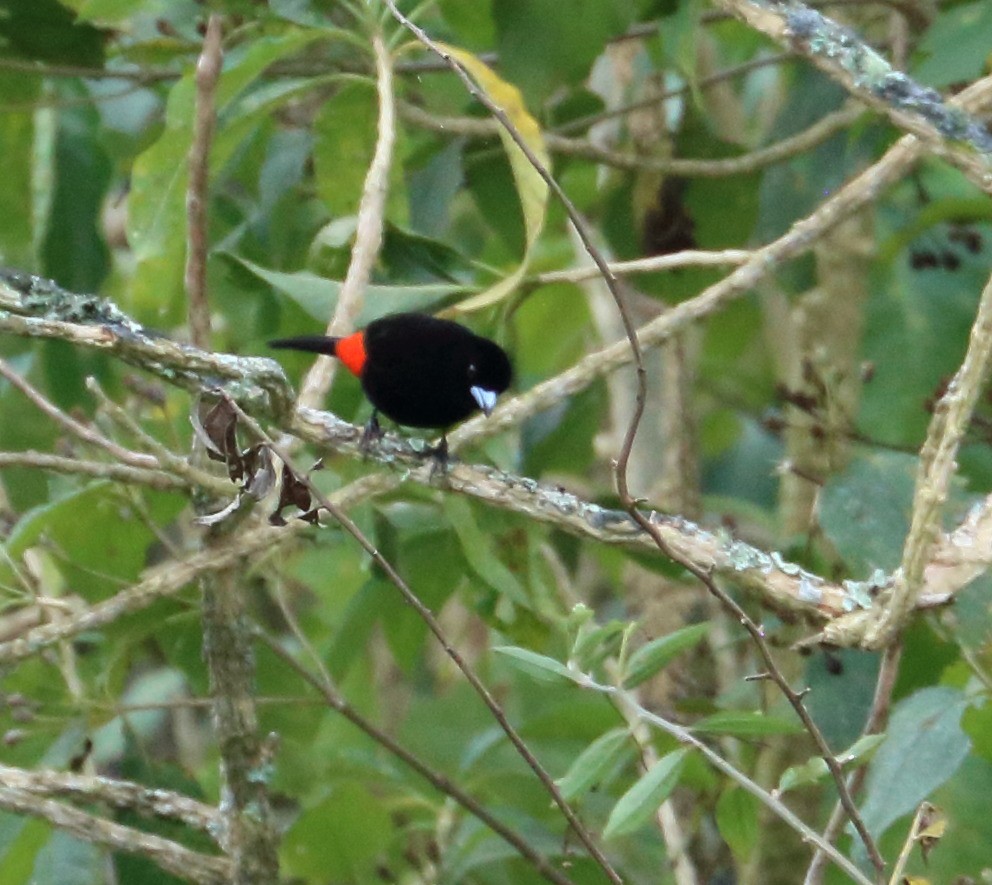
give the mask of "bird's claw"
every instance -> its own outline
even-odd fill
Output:
[[[365,426],[358,445],[359,451],[366,456],[372,449],[382,438],[384,433],[378,420],[377,416],[374,412]]]

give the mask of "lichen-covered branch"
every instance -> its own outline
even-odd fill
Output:
[[[56,798],[88,803],[99,802],[121,809],[127,809],[143,816],[180,821],[193,829],[211,834],[217,823],[216,808],[169,790],[148,788],[136,783],[102,776],[92,776],[52,770],[30,771],[0,764],[0,785],[21,790],[41,798]]]
[[[292,401],[292,391],[279,364],[268,358],[237,357],[210,352],[171,340],[146,329],[126,315],[110,301],[94,295],[69,292],[48,280],[9,268],[0,268],[0,331],[22,336],[62,340],[76,345],[103,350],[174,385],[195,393],[220,386],[235,400],[256,413],[274,417],[286,414]]]
[[[922,86],[903,72],[896,69],[852,31],[797,0],[718,0],[721,6],[783,46],[797,51],[867,104],[886,115],[896,126],[919,137],[931,151],[961,170],[976,186],[987,192],[992,192],[992,136],[981,121],[956,104],[946,102],[936,90]]]
[[[80,839],[118,851],[136,854],[148,858],[164,870],[186,880],[207,885],[226,885],[230,882],[231,864],[225,858],[206,855],[193,851],[170,840],[122,825],[85,812],[53,799],[42,798],[22,788],[0,784],[0,809],[6,811],[40,818]]]

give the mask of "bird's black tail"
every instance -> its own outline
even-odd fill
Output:
[[[339,338],[316,335],[301,336],[268,341],[268,345],[273,348],[284,349],[291,349],[334,356],[336,356],[336,349]]]

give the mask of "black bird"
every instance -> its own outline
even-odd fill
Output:
[[[508,356],[499,345],[454,322],[418,313],[400,313],[376,319],[363,330],[345,337],[303,336],[269,341],[271,347],[293,349],[335,356],[358,378],[374,410],[363,439],[365,443],[381,434],[377,419],[378,411],[399,424],[419,428],[435,428],[442,430],[442,441],[433,454],[443,461],[447,456],[446,430],[480,409],[488,416],[494,408],[498,395],[508,389],[512,380],[512,369]]]

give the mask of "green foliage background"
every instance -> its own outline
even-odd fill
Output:
[[[376,138],[377,103],[369,36],[381,23],[394,53],[400,114],[381,251],[361,321],[399,309],[441,310],[529,265],[523,282],[509,297],[464,319],[511,351],[521,392],[616,338],[596,315],[609,303],[595,285],[539,281],[538,274],[586,264],[554,199],[531,245],[515,179],[499,139],[417,124],[407,104],[433,117],[483,118],[478,104],[374,4],[300,0],[159,3],[151,0],[11,0],[0,5],[0,262],[108,297],[143,324],[181,338],[185,319],[186,188],[199,27],[208,8],[225,16],[225,54],[210,163],[208,276],[216,351],[264,355],[266,339],[323,328],[348,265],[358,203]],[[557,777],[627,883],[674,882],[653,809],[673,787],[693,859],[707,881],[795,882],[809,855],[797,835],[772,824],[750,797],[656,731],[647,740],[669,767],[634,795],[643,757],[608,698],[570,683],[549,661],[570,661],[610,682],[623,673],[620,657],[669,632],[686,639],[678,654],[655,650],[629,685],[648,707],[692,725],[740,769],[773,787],[791,766],[798,783],[786,797],[818,830],[834,799],[823,772],[796,775],[812,753],[779,697],[741,678],[758,669],[752,649],[696,585],[666,563],[575,539],[525,517],[410,483],[350,513],[468,655],[540,761]],[[768,292],[752,294],[699,324],[689,388],[697,475],[681,477],[702,503],[690,517],[734,531],[831,578],[862,578],[898,565],[908,522],[918,450],[930,419],[925,403],[958,366],[990,264],[989,201],[949,167],[927,160],[872,209],[873,246],[857,361],[872,368],[848,420],[845,456],[824,482],[808,532],[785,527],[777,466],[786,455],[781,363],[788,344],[770,331]],[[498,77],[518,87],[540,129],[646,154],[628,114],[601,119],[603,112],[677,85],[650,157],[733,158],[796,133],[844,102],[844,91],[798,59],[778,59],[766,40],[694,0],[442,0],[417,8],[418,22],[437,38],[491,63]],[[239,582],[259,625],[305,659],[275,600],[283,601],[349,701],[421,759],[448,775],[582,884],[603,881],[526,765],[396,592],[357,546],[330,525],[244,571]],[[271,783],[280,813],[282,874],[302,882],[530,883],[542,878],[500,839],[323,704],[263,646],[256,656],[261,732],[280,736]],[[66,768],[90,737],[92,769],[217,802],[218,762],[206,708],[191,702],[207,697],[196,588],[2,671],[3,763],[28,769]],[[889,735],[875,751],[860,806],[887,859],[895,858],[917,803],[928,796],[948,816],[947,834],[925,865],[916,853],[910,868],[939,882],[992,869],[988,579],[962,592],[957,608],[918,620],[907,635]],[[7,616],[41,596],[93,604],[137,581],[145,568],[201,545],[187,495],[14,466],[0,468],[0,595]],[[747,248],[775,238],[889,146],[899,133],[870,115],[815,148],[745,175],[687,178],[682,205],[701,249]],[[581,393],[464,455],[613,504],[614,415],[631,388],[598,380]],[[64,411],[93,419],[97,406],[84,381],[90,375],[156,439],[181,455],[190,450],[189,397],[93,352],[2,336],[0,355]],[[615,260],[644,256],[646,216],[656,207],[661,175],[596,163],[575,151],[553,150],[553,171]],[[109,882],[101,851],[33,819],[0,813],[0,867],[4,884]],[[907,68],[922,81],[943,89],[987,72],[989,3],[941,3],[928,28],[911,31]],[[782,651],[787,669],[837,753],[859,738],[878,670],[874,654],[841,651],[842,673]],[[80,445],[6,382],[0,382],[0,451],[80,453]],[[716,269],[691,268],[633,276],[641,317],[651,316],[720,278]],[[981,410],[963,455],[949,527],[992,486],[987,407]],[[705,73],[762,58],[768,62],[724,83],[743,128],[728,139],[725,112],[701,82]],[[790,305],[823,280],[812,259],[778,268],[771,286]],[[339,377],[326,408],[359,423],[369,414],[353,378]],[[368,463],[331,456],[316,480],[328,492],[370,471]],[[174,881],[146,860],[114,854],[117,882]],[[885,8],[851,12],[853,25],[869,36],[884,35]],[[785,647],[804,632],[756,609],[754,614]],[[297,382],[310,361],[291,353],[280,359]],[[659,373],[652,374],[649,421],[662,410]],[[202,851],[209,840],[161,828]],[[864,863],[848,833],[840,848]],[[975,233],[977,249],[962,246],[961,230]]]

